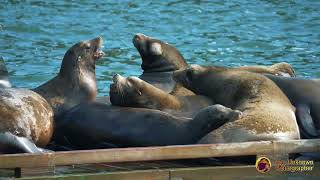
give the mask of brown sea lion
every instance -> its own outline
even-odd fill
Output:
[[[110,147],[126,147],[149,146],[178,145],[195,143],[203,136],[212,130],[220,126],[228,120],[238,119],[243,114],[239,111],[230,109],[220,105],[216,105],[210,106],[202,110],[193,118],[178,117],[162,111],[142,108],[131,108],[111,106],[101,103],[93,102],[95,103],[84,103],[75,107],[66,114],[63,118],[62,128],[64,137],[67,141],[67,146],[77,149],[107,148]]]
[[[102,37],[98,37],[92,40],[84,41],[80,42],[74,45],[65,53],[60,70],[57,76],[40,86],[33,90],[38,93],[42,96],[49,102],[53,109],[56,117],[60,116],[65,111],[82,102],[87,102],[94,101],[96,97],[97,91],[96,83],[95,66],[96,61],[104,55],[104,54],[100,49],[103,43]]]
[[[265,140],[296,139],[300,138],[299,130],[294,113],[295,109],[285,95],[278,87],[278,86],[269,79],[262,75],[245,71],[231,69],[215,66],[203,66],[195,65],[188,69],[175,72],[174,79],[185,87],[190,89],[197,94],[205,95],[209,97],[215,102],[234,109],[240,110],[243,114],[242,118],[225,124],[211,132],[199,141],[199,143],[218,143],[239,142]]]
[[[204,96],[199,95],[183,96],[174,96],[144,81],[137,77],[132,76],[127,78],[125,78],[118,74],[116,74],[113,78],[114,83],[110,85],[110,99],[112,104],[117,106],[130,107],[144,108],[155,109],[171,113],[171,114],[181,116],[188,117],[192,117],[201,109],[213,104],[213,102],[208,98]]]
[[[34,145],[44,147],[48,144],[51,139],[53,132],[53,111],[51,107],[46,100],[36,93],[30,90],[25,89],[11,88],[0,88],[0,152],[4,153],[13,152],[21,152],[38,153],[43,151]]]
[[[194,93],[181,86],[176,86],[175,82],[172,78],[172,73],[176,70],[184,69],[188,67],[188,65],[181,53],[173,46],[169,44],[158,39],[152,38],[140,33],[133,36],[132,42],[138,51],[142,60],[141,69],[142,67],[143,73],[139,77],[139,78],[168,93],[173,93],[171,94],[180,96],[187,95],[194,95]],[[110,104],[109,95],[104,97],[97,97],[97,101],[103,103]]]

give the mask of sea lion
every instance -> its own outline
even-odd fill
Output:
[[[265,75],[270,79],[277,84],[280,89],[284,92],[296,109],[296,115],[300,130],[302,138],[319,138],[320,136],[320,79],[309,79],[295,78],[281,77],[269,75]]]
[[[178,145],[195,143],[203,136],[213,129],[230,120],[237,119],[243,114],[239,111],[230,109],[220,105],[216,105],[210,106],[202,110],[193,118],[178,117],[162,111],[142,108],[131,108],[110,106],[103,103],[94,102],[92,103],[83,103],[75,107],[64,116],[63,125],[61,129],[64,131],[61,135],[69,142],[68,147],[71,143],[74,149],[80,149],[104,148],[113,147],[126,147],[149,146]]]
[[[172,78],[172,72],[174,71],[188,68],[188,65],[181,53],[173,46],[158,39],[152,38],[140,33],[139,33],[134,36],[132,41],[134,45],[138,51],[141,57],[142,61],[141,67],[143,71],[139,78],[169,93],[174,89],[176,83]]]
[[[143,71],[139,78],[168,93],[173,93],[171,94],[180,96],[187,95],[194,95],[194,93],[181,86],[176,86],[175,82],[172,78],[172,73],[177,70],[184,69],[188,67],[188,65],[181,53],[173,46],[169,44],[158,39],[152,38],[140,33],[133,36],[132,41],[135,47],[138,51],[142,60],[141,67]],[[104,97],[97,97],[97,102],[105,103],[110,104],[109,95]]]
[[[47,101],[42,97],[38,94],[30,90],[25,89],[11,88],[0,88],[0,152],[4,153],[13,152],[22,152],[35,153],[42,152],[42,150],[35,146],[44,147],[48,144],[51,139],[53,132],[53,111],[51,107]]]
[[[102,37],[98,37],[91,40],[85,41],[80,42],[74,45],[65,53],[60,70],[57,76],[45,83],[34,89],[33,90],[38,93],[48,101],[52,107],[54,111],[54,115],[58,117],[66,111],[81,102],[85,102],[94,101],[96,97],[97,91],[96,83],[95,64],[97,60],[101,58],[104,54],[100,49],[103,43]]]
[[[178,71],[174,73],[174,79],[185,87],[191,90],[197,94],[205,95],[209,97],[215,102],[230,108],[240,110],[243,114],[242,118],[225,124],[211,132],[199,141],[199,143],[222,143],[239,142],[265,140],[296,139],[300,138],[299,130],[294,113],[295,109],[285,95],[274,82],[260,74],[214,66],[205,66],[193,65],[189,69]]]
[[[130,107],[144,108],[155,109],[167,112],[177,116],[192,117],[201,109],[208,106],[214,103],[208,98],[204,96],[199,95],[183,96],[174,96],[144,81],[137,77],[132,76],[127,78],[125,78],[118,74],[113,76],[113,84],[110,85],[110,99],[112,104],[117,106]]]
[[[0,58],[0,88],[7,87],[11,87],[11,84],[9,78],[9,74],[7,69],[3,58],[1,56]]]

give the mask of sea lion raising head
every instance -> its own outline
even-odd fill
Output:
[[[110,100],[113,105],[128,107],[137,107],[155,109],[163,110],[164,109],[181,109],[181,104],[177,98],[163,91],[144,81],[137,77],[131,76],[127,78],[123,77],[117,73],[113,78],[114,83],[110,85]]]
[[[44,97],[50,104],[53,108],[56,116],[58,116],[65,111],[78,104],[85,101],[91,101],[95,100],[97,92],[96,84],[95,67],[96,60],[102,57],[104,54],[100,49],[103,43],[102,37],[98,37],[92,40],[84,41],[80,42],[74,45],[66,52],[64,56],[59,74],[55,77],[44,84],[34,89],[34,91],[38,93]]]
[[[160,40],[152,38],[140,33],[139,33],[134,36],[133,41],[134,46],[136,47],[139,52],[142,59],[142,62],[141,67],[146,73],[155,72],[164,72],[173,71],[181,69],[184,69],[188,67],[188,65],[181,54],[180,53],[176,48]]]

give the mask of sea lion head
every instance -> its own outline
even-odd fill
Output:
[[[202,109],[196,114],[193,120],[193,125],[191,126],[197,126],[202,127],[200,128],[204,130],[205,134],[206,134],[211,131],[218,128],[224,124],[230,122],[237,120],[242,118],[243,114],[241,111],[237,110],[232,110],[232,109],[225,106],[219,104],[215,104]]]
[[[178,70],[187,68],[189,66],[188,65],[183,57],[179,51],[174,47],[164,42],[157,39],[152,38],[140,33],[137,33],[133,38],[133,43],[136,48],[139,52],[142,59],[142,62],[141,67],[146,73],[151,72],[166,72]]]
[[[296,76],[295,72],[293,68],[290,64],[285,62],[280,62],[282,63],[277,63],[271,66],[271,70],[272,68],[275,72],[275,75],[279,76],[290,77],[296,77]]]
[[[198,80],[199,79],[204,75],[207,70],[208,69],[204,67],[199,65],[191,65],[189,68],[182,70],[175,71],[173,74],[173,79],[179,84],[180,84],[186,88],[191,90],[194,92],[198,93],[199,91],[200,90],[195,88],[197,87],[195,84]]]
[[[232,109],[219,104],[214,104],[216,105],[209,106],[201,110],[199,113],[206,113],[208,118],[211,119],[218,119],[224,122],[231,121],[233,121],[239,119],[243,116],[243,114],[242,112],[238,110],[234,110]]]
[[[91,40],[83,41],[82,41],[74,45],[66,52],[64,56],[59,74],[64,77],[74,76],[74,73],[81,72],[91,72],[95,73],[95,66],[96,60],[100,59],[104,54],[100,49],[103,43],[103,39],[100,37],[98,37]]]
[[[131,76],[127,78],[126,78],[116,73],[113,77],[113,84],[110,85],[110,100],[113,105],[123,106],[130,107],[144,107],[147,105],[144,103],[148,102],[147,97],[145,93],[143,93],[144,84],[145,82],[144,81],[137,77]]]

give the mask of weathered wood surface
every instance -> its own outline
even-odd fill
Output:
[[[282,154],[304,152],[320,152],[320,139],[315,139],[311,140],[270,141],[248,142],[240,143],[218,144],[196,145],[174,146],[151,147],[135,148],[106,149],[92,150],[78,151],[60,152],[40,154],[22,154],[0,155],[0,168],[15,168],[17,167],[24,168],[53,166],[91,163],[118,162],[148,161],[157,160],[185,159],[198,158],[219,157],[236,156],[266,154]]]
[[[319,179],[320,171],[314,170],[316,171],[304,172],[300,173],[278,172],[274,170],[274,169],[267,173],[259,173],[255,168],[255,166],[250,165],[248,166],[237,166],[215,167],[204,167],[182,168],[160,169],[131,171],[115,172],[92,174],[72,174],[61,176],[34,177],[30,178],[21,178],[24,180],[34,179],[41,180],[49,179],[70,180],[110,180],[122,179],[135,180],[143,180],[141,179],[150,180],[158,179],[165,180],[203,180],[226,179],[286,179],[290,178],[295,179]]]

